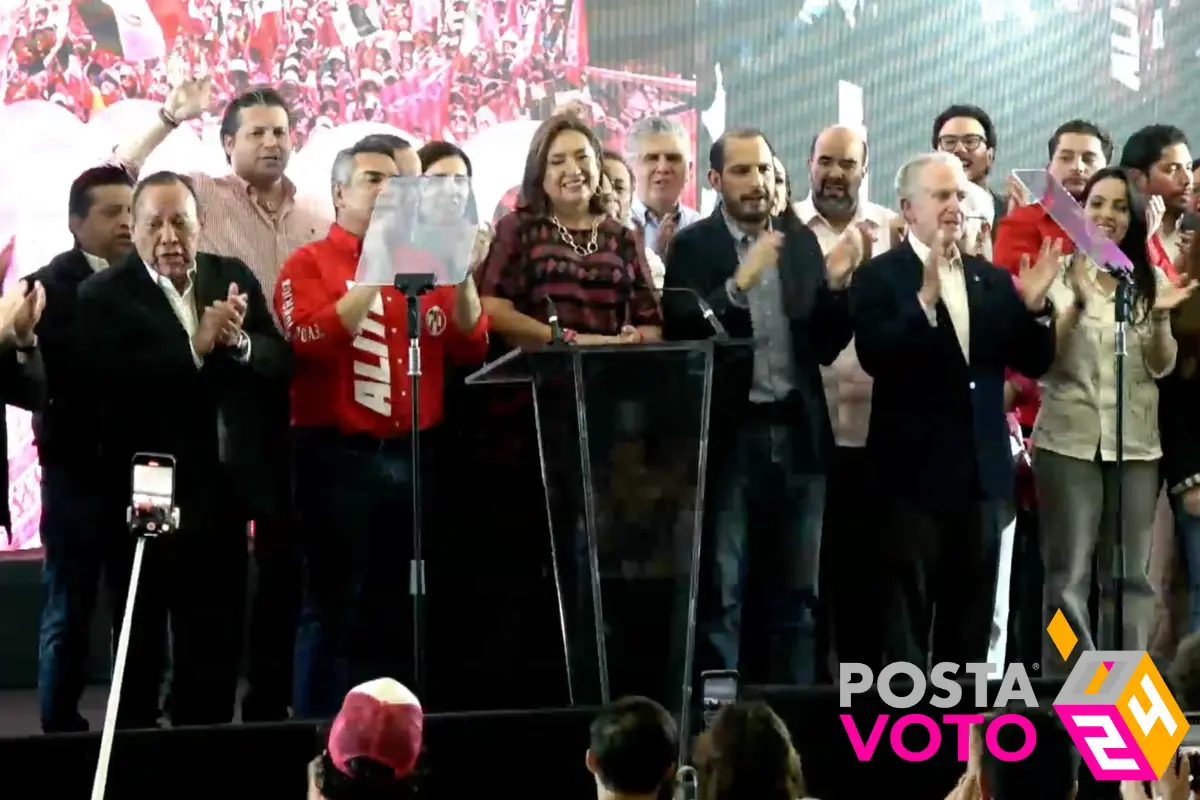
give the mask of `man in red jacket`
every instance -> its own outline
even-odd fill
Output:
[[[1009,659],[1014,660],[1035,660],[1040,651],[1044,622],[1041,618],[1040,552],[1037,537],[1036,498],[1033,491],[1028,459],[1022,458],[1017,465],[1017,527],[1011,574]],[[1047,171],[1078,201],[1090,177],[1110,162],[1113,149],[1110,137],[1093,123],[1076,119],[1060,125],[1049,141]],[[1064,254],[1073,252],[1075,246],[1058,225],[1037,202],[1016,208],[1011,197],[1009,213],[1000,219],[993,251],[993,263],[1009,270],[1018,279],[1022,257],[1035,261],[1045,239],[1061,240]],[[1015,412],[1026,440],[1030,435],[1040,407],[1040,396],[1036,382],[1011,372],[1005,381],[1006,409]]]
[[[310,718],[331,716],[350,687],[377,676],[407,677],[412,668],[410,579],[413,463],[411,456],[411,391],[406,297],[392,288],[354,284],[363,241],[379,193],[398,169],[390,147],[363,141],[338,155],[332,172],[337,219],[326,238],[296,250],[284,264],[275,292],[274,305],[295,353],[291,418],[296,435],[296,499],[303,530],[315,532],[312,541],[304,542],[308,582],[298,641],[295,714]],[[486,355],[488,326],[472,277],[456,287],[437,287],[420,297],[421,357],[419,429],[438,427],[444,412],[444,377],[448,362],[465,366],[481,362]]]

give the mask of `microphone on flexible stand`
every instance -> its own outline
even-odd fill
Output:
[[[716,340],[720,342],[727,342],[731,339],[726,329],[710,305],[699,292],[689,287],[684,286],[672,287],[663,287],[662,292],[678,292],[686,294],[693,298],[702,315],[712,329]]]
[[[550,326],[552,338],[551,343],[555,345],[564,343],[564,334],[560,323],[556,306],[552,299],[548,295],[545,300],[548,316],[548,325]]]

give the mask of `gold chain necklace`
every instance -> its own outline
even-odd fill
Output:
[[[586,246],[582,246],[578,245],[568,229],[566,228],[556,216],[552,216],[551,220],[556,227],[562,240],[580,256],[585,257],[596,252],[598,248],[598,232],[599,220],[593,221],[588,242]]]

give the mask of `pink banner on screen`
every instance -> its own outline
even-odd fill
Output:
[[[39,192],[0,195],[0,242],[15,237],[13,277],[27,275],[70,246],[65,203],[71,179],[156,120],[157,110],[177,75],[204,71],[214,76],[213,104],[203,121],[176,130],[149,158],[143,169],[225,174],[228,170],[217,131],[225,102],[249,86],[276,85],[292,105],[295,150],[287,171],[299,191],[332,211],[327,178],[336,152],[370,133],[391,132],[415,143],[441,138],[460,143],[474,162],[473,182],[481,218],[488,219],[521,182],[524,159],[539,115],[553,107],[557,96],[572,91],[588,105],[590,119],[606,145],[620,150],[621,132],[634,121],[649,114],[672,113],[696,139],[695,82],[678,75],[647,75],[636,63],[595,64],[597,30],[589,27],[585,0],[478,0],[387,2],[376,0],[53,0],[17,0],[0,11],[0,65],[4,65],[0,133],[3,152],[22,154],[0,164],[2,185],[39,186]],[[9,459],[15,547],[38,547],[39,473],[27,413],[9,409]],[[695,184],[690,182],[683,199],[695,205]],[[134,6],[149,13],[117,14]]]

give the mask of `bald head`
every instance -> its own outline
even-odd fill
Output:
[[[813,202],[819,212],[829,221],[834,223],[845,222],[852,218],[857,208],[859,191],[866,170],[868,151],[865,140],[860,133],[846,126],[834,126],[824,130],[814,138],[810,151],[809,168]]]

